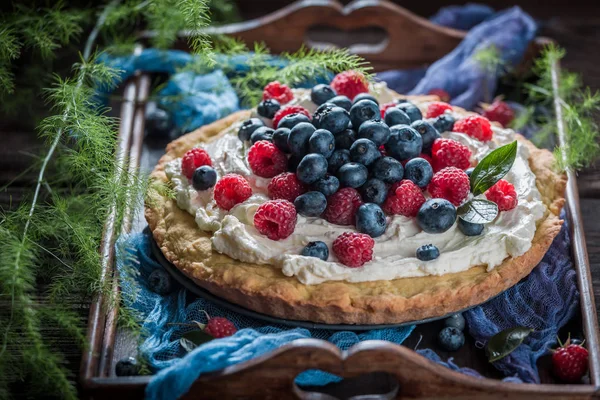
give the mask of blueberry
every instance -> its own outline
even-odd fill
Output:
[[[253,144],[259,141],[263,140],[271,142],[274,130],[271,128],[264,126],[261,127],[257,128],[252,134],[250,138],[251,143]]]
[[[311,184],[315,182],[324,177],[327,172],[328,164],[327,159],[323,155],[317,154],[309,154],[304,156],[298,165],[296,172],[298,179],[302,182],[307,184]]]
[[[146,115],[145,127],[147,137],[167,137],[173,128],[174,126],[173,122],[168,112],[160,108],[156,108],[152,111]]]
[[[461,218],[458,218],[457,223],[459,229],[464,235],[469,236],[476,236],[480,235],[483,231],[484,229],[484,225],[482,224],[473,223],[465,221]]]
[[[438,233],[442,233],[450,229],[456,220],[456,209],[454,205],[447,200],[439,198],[434,198],[426,201],[419,210],[417,216],[417,223],[423,231],[433,234]]]
[[[423,143],[423,151],[429,153],[433,144],[436,139],[441,137],[438,131],[429,123],[422,120],[412,122],[411,127],[420,133]]]
[[[431,244],[427,244],[419,247],[416,251],[416,258],[422,261],[431,261],[437,258],[438,258],[440,253],[438,248],[435,246]]]
[[[388,141],[385,145],[386,153],[399,160],[407,160],[418,156],[422,150],[422,139],[419,133],[408,125],[398,125],[390,127],[390,136]]]
[[[293,154],[289,157],[288,162],[288,170],[292,172],[296,172],[298,166],[304,155],[297,155]]]
[[[327,246],[324,242],[320,241],[315,241],[313,242],[309,242],[306,247],[303,248],[301,255],[311,257],[315,257],[320,259],[326,262],[329,256],[329,250]]]
[[[420,110],[417,106],[412,103],[408,101],[404,101],[404,102],[398,104],[396,107],[405,112],[409,117],[411,121],[412,122],[423,119],[422,118],[422,114]]]
[[[356,227],[359,232],[367,234],[372,237],[379,237],[385,232],[387,225],[387,220],[385,214],[379,205],[372,203],[364,203],[358,209],[356,215]]]
[[[313,122],[315,127],[328,130],[333,133],[341,132],[348,128],[350,121],[349,112],[342,108],[329,103],[325,103],[318,108],[313,117]]]
[[[352,161],[360,163],[366,166],[370,165],[376,160],[382,156],[380,151],[375,143],[368,139],[363,138],[355,141],[352,145],[350,149],[350,156]]]
[[[272,136],[272,140],[276,147],[285,153],[290,153],[291,150],[288,144],[289,135],[291,130],[287,128],[279,128],[274,131]]]
[[[115,374],[118,376],[136,376],[140,374],[140,366],[137,361],[135,357],[128,357],[118,361],[115,367]]]
[[[347,129],[343,131],[334,134],[335,140],[335,149],[350,149],[351,146],[357,138],[357,135],[355,131],[351,129]]]
[[[456,351],[465,344],[465,338],[463,332],[453,327],[445,327],[439,332],[438,337],[438,343],[444,350],[449,351]]]
[[[388,190],[387,185],[382,181],[378,179],[374,178],[370,178],[359,190],[361,194],[362,198],[365,203],[383,204],[387,196]]]
[[[452,131],[454,124],[455,120],[454,117],[448,114],[443,114],[439,116],[438,116],[433,123],[434,128],[439,132],[448,132]]]
[[[366,182],[368,175],[368,171],[366,167],[362,164],[354,162],[350,162],[343,165],[339,168],[337,172],[337,176],[340,182],[341,186],[346,187],[357,188],[361,186]]]
[[[356,95],[353,100],[352,100],[354,104],[362,100],[370,100],[374,102],[378,105],[379,105],[379,102],[375,97],[368,93],[361,93],[357,95]]]
[[[395,159],[391,157],[386,156],[378,159],[371,166],[371,173],[373,177],[378,179],[386,183],[391,184],[399,181],[403,178],[404,174],[404,169],[401,163]]]
[[[418,157],[410,160],[405,164],[404,169],[404,178],[412,181],[418,186],[422,188],[426,187],[429,183],[433,175],[433,171],[432,167],[428,161],[422,158]]]
[[[192,185],[196,191],[203,191],[208,189],[212,187],[216,184],[217,178],[217,173],[211,166],[206,165],[198,167],[194,172],[192,180]]]
[[[385,111],[384,117],[385,123],[389,126],[400,125],[398,124],[406,125],[410,125],[411,121],[410,117],[403,111],[396,107],[390,107]]]
[[[464,331],[465,325],[465,319],[462,313],[457,313],[445,319],[445,326],[455,328],[461,331]]]
[[[310,136],[309,141],[309,152],[321,154],[327,158],[331,156],[331,155],[335,149],[335,139],[332,133],[327,130],[323,129],[318,129]]]
[[[331,99],[336,96],[336,92],[328,85],[322,84],[318,84],[312,88],[311,93],[311,101],[316,104],[320,105],[327,102]]]
[[[372,141],[378,146],[385,144],[388,140],[390,135],[390,128],[383,121],[379,120],[369,120],[361,124],[358,130],[358,138],[364,138],[368,139]]]
[[[346,96],[342,95],[338,95],[328,100],[327,102],[333,104],[346,110],[346,111],[350,111],[350,109],[352,105],[352,101]]]
[[[328,160],[328,165],[329,163],[328,169],[329,173],[334,174],[338,171],[341,166],[351,161],[350,154],[349,150],[343,149],[335,150]]]
[[[308,217],[318,217],[324,212],[327,205],[327,201],[325,195],[320,192],[316,191],[311,191],[298,196],[294,201],[294,205],[297,212],[301,215]]]
[[[292,154],[303,155],[308,153],[308,143],[311,136],[315,131],[316,129],[313,125],[308,122],[302,122],[291,128],[288,139],[288,146]]]
[[[366,99],[353,104],[350,110],[350,119],[354,128],[358,129],[363,122],[370,120],[376,120],[380,119],[380,111],[378,105],[374,102],[370,100]]]
[[[474,169],[474,167],[471,167],[465,170],[465,172],[466,174],[470,177]]]
[[[319,180],[312,185],[312,189],[319,192],[323,193],[325,196],[329,196],[333,194],[338,191],[340,184],[338,178],[332,175],[326,175],[325,177]]]
[[[173,287],[172,279],[168,272],[161,268],[155,268],[150,274],[147,279],[148,287],[151,291],[160,295],[164,295],[168,294],[172,291]]]
[[[238,138],[242,141],[246,141],[250,140],[252,133],[257,129],[264,126],[264,123],[258,118],[251,118],[244,121],[238,131]]]
[[[287,128],[291,129],[298,124],[304,122],[310,123],[310,118],[305,115],[301,113],[293,113],[284,116],[278,123],[277,128]]]
[[[275,114],[281,107],[280,103],[274,99],[267,99],[260,102],[257,107],[257,111],[258,115],[268,119],[273,119]]]

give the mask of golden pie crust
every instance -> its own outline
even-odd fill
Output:
[[[211,233],[201,231],[196,224],[193,216],[178,207],[175,201],[156,194],[146,205],[145,215],[155,240],[165,257],[199,286],[222,298],[254,311],[281,318],[332,324],[393,324],[441,316],[482,303],[512,286],[529,274],[540,261],[560,229],[563,222],[558,215],[564,203],[565,176],[552,170],[553,157],[550,151],[539,149],[520,135],[516,135],[530,150],[529,164],[537,179],[537,185],[547,209],[544,217],[540,220],[530,249],[521,256],[507,259],[500,265],[488,272],[485,266],[475,266],[466,271],[438,276],[403,278],[394,280],[354,283],[335,281],[306,286],[293,277],[286,277],[279,269],[269,265],[244,263],[218,253],[211,247]],[[181,156],[188,150],[203,141],[211,141],[232,124],[250,116],[250,111],[240,111],[188,134],[170,143],[152,174],[152,178],[167,183],[164,167],[166,163]],[[421,96],[416,99],[422,101],[432,100],[431,96]],[[456,112],[468,113],[455,107]]]

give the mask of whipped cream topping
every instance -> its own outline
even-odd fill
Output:
[[[332,241],[343,232],[355,231],[355,227],[335,225],[321,218],[298,217],[294,233],[284,240],[274,241],[259,233],[254,226],[253,219],[257,207],[268,200],[267,187],[270,179],[254,176],[248,165],[246,155],[249,147],[238,139],[236,134],[241,122],[232,126],[214,141],[200,144],[209,154],[219,177],[229,173],[237,173],[247,178],[254,192],[250,198],[227,211],[218,208],[213,198],[212,189],[198,193],[181,171],[181,159],[172,160],[164,168],[174,188],[178,206],[193,215],[200,229],[213,232],[212,243],[215,250],[238,260],[251,263],[270,264],[281,269],[286,276],[294,276],[304,284],[316,284],[328,281],[344,280],[350,282],[359,282],[445,274],[463,271],[477,265],[487,265],[488,271],[502,263],[507,257],[523,255],[530,247],[536,230],[536,222],[542,218],[546,209],[536,185],[536,178],[528,164],[528,148],[519,143],[517,157],[511,170],[505,178],[514,185],[518,195],[518,206],[513,210],[501,212],[494,222],[487,224],[481,235],[469,237],[462,234],[455,223],[452,228],[442,234],[428,234],[418,227],[415,219],[397,215],[389,217],[386,232],[375,240],[373,260],[358,268],[350,268],[338,262],[332,251],[328,261],[300,255],[301,250],[311,241],[324,241],[331,250]],[[473,160],[480,160],[492,150],[516,139],[513,130],[494,128],[494,139],[489,142],[481,142],[462,133],[444,132],[441,136],[459,141],[471,148]],[[415,256],[416,249],[422,245],[432,243],[440,249],[440,257],[431,261],[420,261]],[[314,112],[316,105],[310,101],[310,91],[297,88],[293,102]],[[383,84],[377,82],[370,90],[382,104],[393,100],[392,92]],[[428,103],[416,104],[425,111]]]

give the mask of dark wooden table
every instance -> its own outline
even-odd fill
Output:
[[[533,1],[524,1],[524,8],[534,15],[544,19],[542,34],[551,37],[567,49],[567,58],[563,64],[566,68],[582,73],[585,83],[595,90],[600,90],[600,53],[597,49],[600,42],[600,7],[587,2],[557,3],[553,0],[541,7]],[[9,189],[0,191],[0,206],[4,209],[15,207],[30,190],[35,179],[35,170],[23,173],[32,163],[33,157],[43,151],[40,143],[32,129],[22,127],[17,118],[15,122],[0,122],[0,137],[2,141],[0,148],[0,188],[11,182]],[[596,303],[600,305],[600,219],[597,214],[600,207],[600,172],[596,166],[582,171],[579,175],[581,206],[584,217],[588,248],[592,270]],[[254,17],[282,6],[287,1],[268,1],[261,0],[254,2],[240,2],[243,17]],[[75,344],[65,343],[65,352],[69,363],[74,371],[79,369],[80,354]],[[428,15],[439,6],[424,2],[410,1],[401,4],[423,15]],[[410,347],[414,347],[420,339],[419,330],[405,343]],[[430,338],[424,337],[420,347],[429,347]],[[470,360],[469,365],[477,365],[479,360]],[[460,360],[460,352],[454,356]]]

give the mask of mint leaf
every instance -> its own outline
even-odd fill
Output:
[[[486,346],[486,351],[489,362],[495,362],[505,357],[517,348],[524,340],[534,330],[530,328],[521,326],[516,326],[518,327],[509,328],[502,331],[493,336],[488,342]]]
[[[498,208],[497,204],[491,201],[483,199],[473,199],[458,208],[457,213],[460,218],[467,222],[479,224],[484,224],[492,222],[498,214]]]
[[[196,330],[185,333],[180,340],[180,343],[185,350],[189,352],[193,350],[196,347],[202,344],[214,339],[211,335],[201,330]]]
[[[512,143],[505,145],[494,150],[481,160],[472,173],[470,179],[471,190],[474,196],[476,196],[483,193],[506,175],[511,168],[516,158],[517,150],[517,141],[513,141]]]

